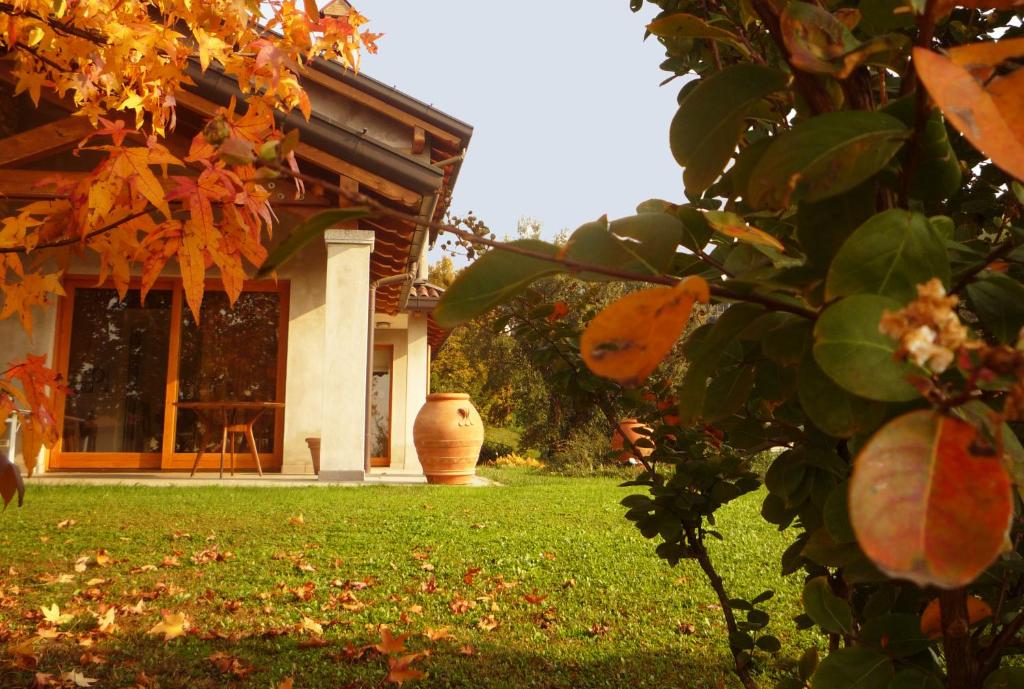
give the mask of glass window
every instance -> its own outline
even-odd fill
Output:
[[[68,383],[74,394],[68,394],[65,408],[63,448],[65,452],[115,452],[160,453],[162,445],[171,306],[171,292],[167,290],[150,290],[145,306],[140,303],[138,290],[131,290],[122,302],[114,289],[80,288],[75,291],[69,348]]]
[[[371,413],[370,436],[371,458],[386,459],[390,457],[391,425],[391,409],[392,347],[374,347],[373,358],[373,371],[371,391]]]
[[[179,401],[273,401],[277,399],[278,341],[280,310],[280,295],[276,292],[243,292],[232,309],[225,292],[209,291],[205,294],[198,325],[186,305],[182,310],[181,343],[179,363]],[[175,445],[175,452],[196,452],[203,428],[193,410],[179,410],[177,419]],[[262,415],[253,430],[258,452],[274,452],[274,414],[269,412]],[[220,437],[215,441],[219,448]]]

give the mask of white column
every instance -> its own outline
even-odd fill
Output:
[[[368,358],[368,310],[370,279],[370,257],[374,243],[374,232],[352,229],[336,229],[325,232],[327,253],[324,338],[324,362],[320,481],[360,481],[365,478],[364,463],[366,436],[366,389]]]
[[[416,416],[425,402],[429,386],[429,352],[427,322],[427,316],[422,313],[413,313],[409,315],[407,337],[406,406],[406,447],[404,473],[422,474],[422,470],[414,444],[412,431]]]

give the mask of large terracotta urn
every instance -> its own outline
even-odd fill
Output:
[[[637,429],[644,429],[649,433],[651,429],[634,418],[620,420],[618,429],[613,432],[611,442],[613,450],[620,452],[616,460],[622,463],[635,463],[635,456],[629,445],[633,444],[642,438],[650,438],[639,433]],[[653,452],[653,448],[647,447],[637,448],[641,457],[646,458]],[[630,440],[628,445],[624,438]]]
[[[484,427],[481,417],[466,393],[435,393],[427,395],[427,400],[415,419],[413,431],[414,443],[427,480],[430,484],[463,485],[471,483],[484,439]]]

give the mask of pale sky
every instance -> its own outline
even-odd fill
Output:
[[[490,0],[353,0],[353,5],[371,20],[368,29],[386,34],[380,42],[380,54],[364,56],[362,71],[476,127],[456,189],[453,206],[457,212],[475,211],[500,237],[513,231],[519,216],[530,216],[542,221],[546,238],[606,214],[613,218],[631,214],[639,202],[652,197],[682,201],[681,171],[668,150],[668,131],[682,79],[661,88],[663,50],[654,38],[643,41],[643,28],[654,12],[648,8],[638,15],[630,12],[628,0],[521,0],[515,3]]]

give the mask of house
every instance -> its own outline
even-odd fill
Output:
[[[307,438],[320,438],[320,480],[361,480],[371,473],[421,474],[412,438],[413,421],[428,392],[430,358],[445,336],[430,317],[441,291],[426,283],[426,253],[432,238],[427,226],[383,217],[329,230],[278,271],[278,280],[252,280],[232,310],[217,275],[210,274],[198,325],[183,302],[182,284],[176,265],[165,270],[143,305],[135,289],[121,302],[110,285],[98,283],[99,265],[78,256],[64,272],[64,298],[37,318],[30,338],[14,318],[0,322],[0,360],[7,362],[44,352],[75,392],[57,400],[63,440],[39,462],[44,471],[180,471],[190,469],[205,428],[194,410],[176,408],[177,401],[278,401],[285,405],[261,416],[252,433],[266,471],[298,474],[312,472]],[[308,123],[298,114],[280,116],[285,129],[299,129],[301,142],[296,152],[302,171],[334,186],[356,190],[388,206],[428,221],[442,219],[472,133],[472,127],[368,76],[323,60],[312,63],[303,78],[314,112]],[[70,152],[91,129],[85,118],[70,116],[71,105],[50,93],[36,110],[25,97],[12,98],[10,68],[0,60],[0,216],[31,200],[52,197],[52,187],[39,186],[48,176],[82,174],[96,163],[85,153],[77,157]],[[166,143],[173,152],[183,152],[206,118],[239,95],[233,80],[211,67],[203,74],[196,68],[191,75],[196,84],[177,98],[177,127]],[[273,234],[277,242],[306,217],[347,202],[310,184],[306,197],[296,200],[290,182],[270,182],[278,221]],[[219,451],[205,454],[200,470],[219,466]],[[239,468],[255,468],[249,453],[239,453]]]

